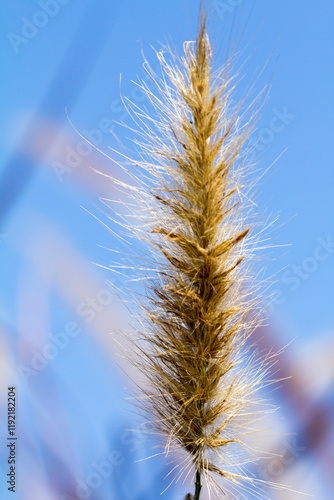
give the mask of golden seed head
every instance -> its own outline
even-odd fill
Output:
[[[251,130],[251,124],[241,126],[238,111],[231,106],[231,82],[229,78],[229,64],[217,73],[212,69],[212,53],[203,18],[195,43],[186,42],[181,60],[173,57],[169,64],[162,53],[158,54],[165,77],[159,80],[150,72],[161,95],[154,95],[147,85],[141,86],[155,111],[151,116],[133,106],[134,118],[139,128],[139,143],[142,151],[140,165],[145,175],[145,183],[135,191],[135,196],[144,200],[144,220],[139,229],[152,247],[151,258],[155,270],[148,276],[147,301],[142,306],[146,314],[139,333],[136,362],[151,384],[144,388],[143,407],[148,410],[156,430],[167,438],[166,450],[179,446],[189,454],[190,464],[186,462],[185,473],[192,462],[202,474],[214,473],[237,483],[243,475],[233,472],[229,451],[243,445],[248,405],[264,379],[263,366],[257,367],[247,359],[247,340],[260,320],[254,312],[255,305],[248,271],[254,240],[252,225],[247,222],[248,210],[240,194],[243,188],[241,179],[245,169],[244,147]]]

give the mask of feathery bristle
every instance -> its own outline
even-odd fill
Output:
[[[238,115],[239,109],[231,106],[232,83],[229,77],[229,63],[218,73],[214,73],[211,49],[206,30],[206,20],[202,18],[196,42],[185,43],[183,58],[173,57],[169,64],[162,53],[158,54],[164,75],[160,80],[149,70],[160,94],[156,96],[144,82],[142,88],[155,111],[155,116],[130,104],[130,109],[138,126],[138,141],[142,154],[139,164],[145,174],[144,186],[134,189],[134,195],[144,201],[144,222],[134,231],[144,235],[151,245],[155,271],[149,274],[148,299],[142,306],[146,313],[139,336],[137,364],[149,381],[149,387],[145,387],[144,407],[154,415],[152,422],[156,430],[167,438],[166,450],[175,445],[180,446],[189,456],[196,475],[196,490],[194,499],[198,499],[203,475],[207,478],[213,473],[237,483],[243,479],[242,468],[236,464],[234,470],[230,450],[243,446],[243,439],[247,431],[247,407],[262,384],[265,374],[265,364],[255,365],[247,346],[247,340],[260,321],[253,298],[253,286],[248,270],[255,239],[252,226],[247,224],[249,207],[245,205],[240,193],[245,192],[242,181],[247,159],[244,148],[252,126],[248,123],[242,125]]]

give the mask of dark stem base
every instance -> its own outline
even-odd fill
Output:
[[[195,489],[195,493],[193,499],[194,500],[199,500],[200,498],[200,492],[202,487],[201,482],[201,475],[200,471],[197,470],[196,474]]]

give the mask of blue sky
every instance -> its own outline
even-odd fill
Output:
[[[290,277],[300,277],[291,266],[303,266],[304,260],[312,257],[319,237],[327,239],[333,234],[333,140],[333,30],[333,2],[322,1],[316,3],[307,1],[302,4],[283,1],[263,2],[213,2],[211,25],[218,56],[224,52],[221,41],[233,28],[239,39],[239,48],[249,60],[245,68],[244,82],[248,81],[268,63],[256,84],[259,91],[273,76],[270,94],[261,116],[255,136],[260,138],[259,169],[264,170],[279,157],[259,191],[260,209],[280,215],[281,230],[274,231],[275,245],[292,245],[283,251],[273,250],[274,262],[269,264],[268,273],[276,273],[290,265]],[[2,159],[6,159],[28,117],[44,107],[47,114],[66,124],[65,105],[79,130],[97,128],[101,119],[116,120],[126,118],[120,102],[119,80],[122,73],[122,94],[131,98],[137,94],[131,80],[142,74],[141,47],[153,66],[155,57],[150,45],[156,47],[170,39],[180,51],[182,41],[195,35],[198,2],[181,1],[159,2],[148,1],[98,2],[94,8],[104,21],[103,29],[97,20],[89,25],[88,37],[69,50],[76,70],[65,69],[56,91],[56,101],[52,100],[52,82],[66,57],[88,3],[71,0],[61,5],[54,16],[38,17],[43,2],[15,2],[3,8],[1,33],[3,66],[2,93]],[[309,261],[297,292],[291,290],[292,283],[280,282],[276,287],[284,296],[284,302],[275,307],[286,328],[297,335],[313,335],[333,328],[333,254],[317,266]],[[43,185],[44,192],[52,188],[48,179],[39,174],[24,190],[26,196],[32,195]],[[271,136],[270,124],[275,112],[284,113],[288,114],[283,130]],[[103,150],[114,146],[112,135],[103,134]],[[46,25],[35,29],[30,39],[26,37],[33,21],[43,24],[47,18]],[[65,203],[74,203],[67,208],[71,214],[76,211],[74,198],[68,197]],[[104,37],[101,42],[93,35],[104,31]],[[42,210],[52,211],[55,205],[51,203]],[[122,138],[123,130],[119,126],[116,131]],[[48,104],[42,104],[45,96],[49,99]],[[88,53],[93,44],[96,52]],[[3,160],[2,172],[6,164]]]

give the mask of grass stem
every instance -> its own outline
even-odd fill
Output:
[[[194,500],[199,500],[200,498],[200,492],[202,487],[201,482],[201,473],[199,469],[198,468],[196,472],[195,489]]]

